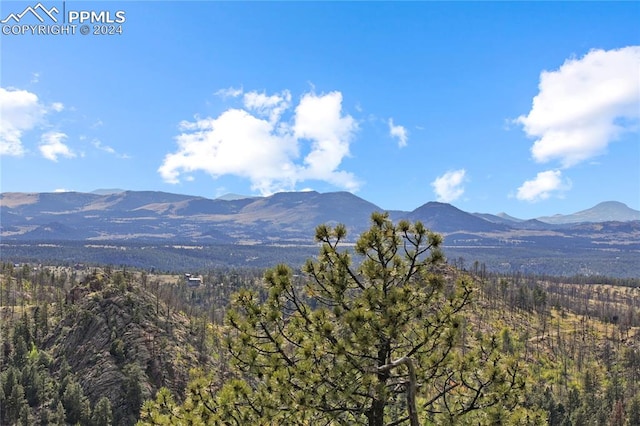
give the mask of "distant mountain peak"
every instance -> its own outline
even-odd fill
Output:
[[[629,221],[640,220],[640,212],[629,207],[624,203],[616,201],[604,201],[591,208],[567,215],[556,214],[552,216],[536,218],[544,223],[557,224],[563,224],[587,222],[599,222],[616,221],[625,222]]]
[[[627,209],[634,210],[629,208],[626,204],[618,201],[606,201],[599,203],[591,209],[606,208],[616,208]]]
[[[244,195],[233,193],[228,193],[221,196],[214,198],[217,200],[228,201],[243,200],[241,199],[255,198],[254,196]]]
[[[497,216],[503,219],[504,219],[515,222],[521,222],[525,220],[518,218],[517,218],[510,215],[505,212],[501,212],[496,215]]]
[[[447,232],[466,231],[488,232],[505,229],[505,225],[498,223],[493,223],[485,219],[469,213],[465,212],[450,204],[434,201],[430,201],[411,212],[405,217],[411,220],[420,220],[428,227],[436,232],[447,233]]]
[[[127,192],[126,190],[113,188],[100,188],[90,192],[91,194],[102,195],[109,195],[118,194],[122,193]]]

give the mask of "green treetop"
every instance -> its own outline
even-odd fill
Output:
[[[307,279],[300,285],[288,267],[281,265],[265,273],[265,291],[243,290],[237,293],[228,315],[228,346],[237,374],[216,392],[203,394],[203,386],[190,387],[184,407],[147,403],[142,412],[143,419],[183,417],[197,412],[200,419],[228,424],[366,424],[370,425],[492,423],[516,406],[523,383],[515,357],[499,353],[497,337],[465,332],[464,311],[471,304],[472,284],[469,277],[459,277],[445,265],[440,248],[442,237],[428,230],[419,222],[394,224],[385,213],[373,213],[370,228],[361,235],[351,252],[342,248],[345,244],[346,227],[321,225],[316,230],[316,238],[322,245],[318,258],[307,262],[304,269]]]

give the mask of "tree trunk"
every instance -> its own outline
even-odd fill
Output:
[[[378,363],[377,376],[378,382],[376,386],[375,394],[368,413],[369,426],[384,426],[384,414],[386,403],[386,397],[385,392],[390,369],[382,368],[387,364],[390,353],[389,342],[383,340],[378,349],[378,354],[377,365]]]
[[[385,365],[378,367],[378,372],[387,372],[401,365],[406,365],[409,375],[409,381],[407,384],[407,405],[409,420],[411,426],[419,426],[419,422],[417,414],[416,401],[416,386],[417,379],[414,365],[411,358],[404,356],[404,357]],[[382,421],[381,423],[374,423],[377,425],[383,425]],[[370,425],[372,425],[370,417]]]
[[[385,402],[378,398],[374,398],[371,405],[368,417],[369,417],[369,426],[384,426],[384,416]]]

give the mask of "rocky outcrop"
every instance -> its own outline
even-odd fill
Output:
[[[81,385],[85,394],[93,405],[103,396],[108,397],[111,403],[115,424],[133,424],[137,418],[141,402],[153,396],[160,387],[168,387],[178,399],[182,394],[189,378],[189,369],[198,364],[198,354],[193,345],[194,337],[189,331],[189,320],[184,316],[175,312],[169,313],[164,304],[158,302],[154,295],[135,285],[122,281],[116,284],[107,276],[95,273],[79,285],[71,289],[66,299],[64,316],[49,336],[44,346],[60,364],[64,358]]]

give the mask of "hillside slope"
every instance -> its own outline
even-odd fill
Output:
[[[55,287],[41,284],[38,292],[16,293],[0,307],[0,317],[7,330],[16,326],[9,339],[0,338],[8,352],[18,354],[7,358],[0,357],[0,373],[7,371],[22,371],[21,376],[36,374],[30,371],[37,369],[39,376],[52,390],[30,398],[28,382],[24,382],[25,398],[32,411],[24,414],[30,418],[48,419],[43,424],[56,423],[55,409],[58,402],[67,422],[86,424],[91,412],[97,412],[100,399],[106,399],[110,403],[113,425],[131,425],[137,421],[142,401],[151,397],[162,387],[166,387],[179,398],[183,393],[188,382],[190,369],[196,366],[212,366],[205,344],[206,326],[201,323],[200,328],[184,314],[168,306],[151,291],[153,285],[142,286],[139,275],[129,274],[121,271],[111,274],[108,268],[107,273],[95,271],[67,291],[65,297],[52,304],[48,302],[49,296],[60,292]],[[30,364],[20,354],[21,340],[52,361],[42,364],[46,369]],[[10,288],[18,288],[16,278],[4,274],[0,289],[7,295]],[[11,413],[0,410],[0,424],[12,424]],[[21,398],[10,397],[6,404],[20,406]],[[43,312],[47,312],[44,323],[48,324],[46,334],[41,336]],[[15,315],[16,303],[24,304],[23,315]],[[77,404],[73,403],[70,389],[75,390]],[[10,395],[18,395],[22,392],[14,389]],[[80,388],[75,388],[68,383],[77,383]]]

